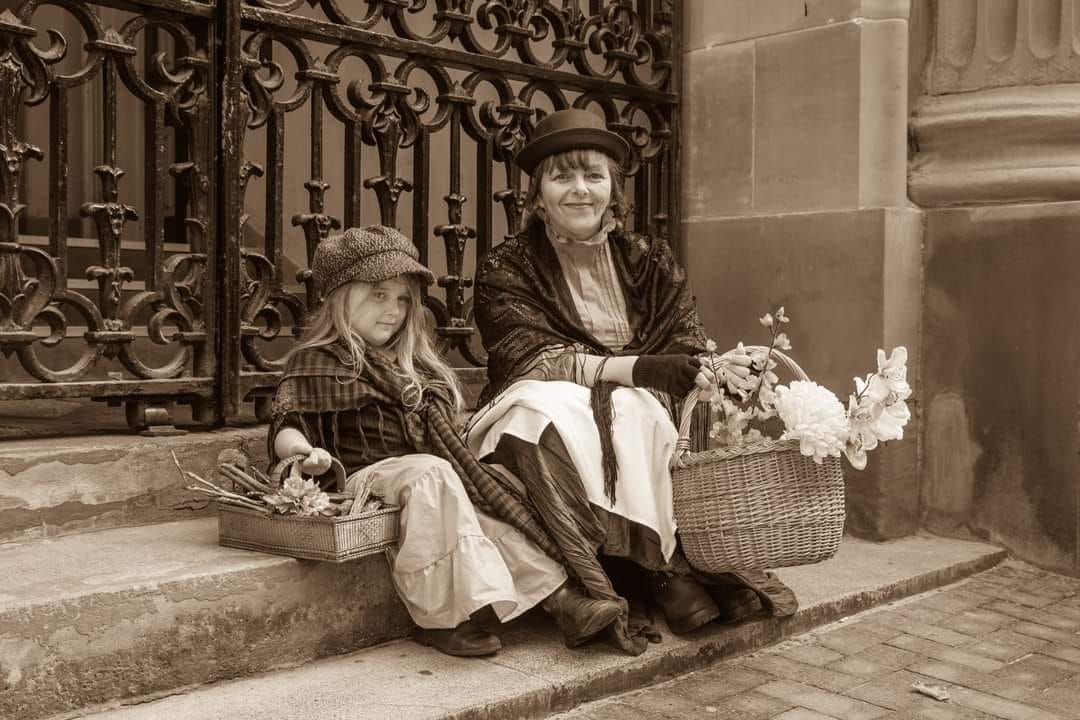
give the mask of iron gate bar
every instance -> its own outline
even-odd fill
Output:
[[[249,175],[244,172],[243,157],[243,140],[247,118],[246,108],[241,104],[243,65],[241,35],[241,0],[217,0],[220,9],[218,33],[224,57],[214,66],[219,72],[215,86],[222,90],[217,106],[220,110],[222,136],[219,145],[218,177],[222,180],[217,216],[219,224],[218,262],[223,271],[220,298],[223,310],[218,313],[219,320],[217,381],[216,385],[218,406],[223,419],[240,414],[240,404],[248,390],[241,386],[241,330],[243,322],[239,310],[241,306],[241,261],[244,193]]]
[[[671,107],[666,141],[669,151],[660,154],[659,162],[664,163],[667,170],[667,178],[661,180],[660,187],[666,191],[659,211],[666,214],[664,224],[665,230],[664,235],[672,244],[671,225],[681,217],[680,211],[681,147],[681,103]],[[669,29],[669,57],[680,59],[682,55],[683,19],[681,0],[677,0],[680,4],[677,12],[673,11],[664,13]],[[668,85],[681,93],[683,80],[683,66],[681,62],[673,62]],[[682,262],[688,257],[685,233],[678,233],[677,239],[672,248],[677,259]],[[702,443],[700,447],[706,447],[708,443]],[[708,427],[707,421],[703,426]]]
[[[209,400],[214,399],[214,385],[212,379],[183,378],[158,380],[120,380],[80,381],[60,383],[0,383],[3,392],[0,396],[6,400],[92,398],[114,398],[174,395],[177,401],[183,403],[195,398]]]
[[[214,0],[207,0],[203,2],[196,0],[134,0],[130,1],[120,0],[93,0],[85,3],[96,6],[125,11],[137,14],[142,14],[148,10],[156,10],[177,15],[208,20],[213,20],[216,16],[218,11]]]
[[[384,35],[363,29],[256,7],[244,6],[242,12],[243,28],[256,31],[275,29],[318,42],[333,40],[362,45],[383,54],[404,59],[419,56],[436,61],[447,67],[463,70],[490,70],[517,80],[546,80],[571,89],[602,91],[615,91],[616,97],[672,106],[680,104],[678,94],[652,88],[620,83],[613,80],[588,77],[569,72],[549,69],[539,65],[530,65],[411,40]],[[670,60],[661,60],[654,63],[662,70],[671,66]]]

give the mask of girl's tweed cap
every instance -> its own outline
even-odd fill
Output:
[[[424,285],[430,285],[434,280],[434,274],[418,261],[419,255],[418,250],[408,238],[396,229],[379,225],[360,228],[350,228],[340,235],[331,236],[320,242],[316,249],[311,267],[312,274],[316,284],[324,296],[340,286],[355,280],[375,283],[404,274],[414,274]]]

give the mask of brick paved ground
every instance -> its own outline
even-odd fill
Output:
[[[901,718],[905,719],[1000,718],[1012,720],[1080,719],[1080,580],[1047,573],[1018,562],[1011,562],[940,591],[922,595],[841,621],[765,650],[660,685],[581,706],[550,720],[765,719],[795,720]],[[946,688],[951,698],[942,703],[911,690],[917,680]]]

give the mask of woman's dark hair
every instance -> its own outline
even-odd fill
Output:
[[[622,228],[629,210],[623,188],[624,175],[622,167],[614,158],[603,152],[592,149],[573,149],[545,157],[539,164],[531,176],[525,199],[525,213],[522,226],[527,228],[538,216],[538,211],[541,207],[540,198],[540,190],[543,177],[550,171],[553,166],[562,171],[579,169],[586,170],[598,155],[606,160],[611,180],[611,195],[608,208],[618,227]]]

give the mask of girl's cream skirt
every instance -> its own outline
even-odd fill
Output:
[[[509,524],[475,510],[459,478],[449,463],[433,455],[414,454],[380,461],[350,475],[349,484],[373,474],[373,494],[385,502],[402,506],[399,544],[392,566],[392,577],[399,594],[417,626],[430,629],[453,628],[481,608],[490,604],[501,621],[511,620],[543,600],[568,578],[563,568]]]

